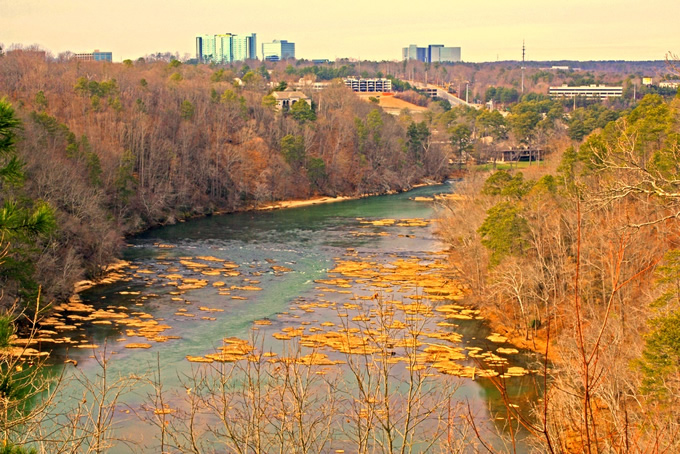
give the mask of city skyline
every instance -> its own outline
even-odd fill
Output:
[[[114,60],[133,59],[158,52],[176,52],[182,57],[195,55],[195,37],[203,33],[257,33],[260,43],[284,38],[296,44],[297,58],[350,58],[366,60],[400,60],[402,48],[412,43],[439,43],[464,48],[464,61],[473,62],[521,59],[522,40],[526,42],[528,60],[662,60],[668,51],[679,52],[680,43],[675,34],[675,22],[680,6],[669,0],[651,0],[641,9],[638,2],[602,0],[592,2],[573,0],[568,4],[553,5],[533,0],[520,0],[510,3],[481,0],[473,4],[456,5],[440,0],[430,1],[427,7],[415,8],[408,2],[395,0],[388,11],[377,5],[364,5],[361,12],[351,11],[342,4],[294,0],[287,2],[266,1],[258,5],[256,16],[249,4],[226,4],[213,0],[197,0],[191,4],[178,0],[135,2],[124,0],[113,3],[99,3],[80,0],[22,0],[0,0],[0,41],[6,48],[14,44],[26,46],[36,44],[55,55],[65,51],[78,53],[101,49],[113,52]],[[102,27],[102,16],[112,27]]]

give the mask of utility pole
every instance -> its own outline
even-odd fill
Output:
[[[524,80],[525,60],[525,42],[523,39],[522,53],[522,57],[521,76],[521,93],[524,94]]]

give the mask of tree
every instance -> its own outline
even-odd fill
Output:
[[[0,167],[0,183],[7,183],[21,180],[23,176],[21,169],[22,166],[15,154],[16,131],[20,126],[20,122],[16,117],[13,109],[6,99],[2,98],[0,101],[0,159],[2,159],[2,167]]]
[[[180,115],[182,119],[186,120],[190,120],[193,118],[195,111],[194,105],[189,101],[188,100],[184,100],[181,105],[180,108]]]
[[[274,111],[276,107],[277,103],[277,101],[275,97],[271,95],[265,95],[262,99],[262,106],[270,110],[270,111]]]
[[[653,197],[675,211],[652,222],[680,216],[680,210],[677,206],[680,201],[680,135],[677,131],[678,121],[678,105],[674,102],[672,106],[665,103],[659,95],[646,95],[630,114],[608,124],[600,134],[590,136],[579,149],[578,158],[584,165],[584,175],[599,175],[599,186],[594,196],[602,203],[631,196]]]
[[[288,134],[281,139],[281,152],[285,160],[292,168],[297,169],[303,167],[306,159],[306,152],[304,144],[304,138],[301,136],[297,136],[290,134]]]
[[[248,71],[242,76],[242,80],[244,84],[249,85],[253,84],[256,80],[257,79],[256,74],[252,71]]]
[[[371,135],[372,140],[375,147],[380,145],[383,126],[383,121],[381,113],[378,109],[374,109],[370,111],[366,118],[366,124]]]
[[[34,292],[38,289],[33,277],[34,261],[31,252],[41,237],[50,234],[56,227],[53,210],[47,203],[30,201],[19,203],[8,191],[8,187],[21,183],[24,177],[22,170],[23,165],[16,156],[15,144],[17,139],[16,130],[21,126],[10,104],[3,97],[0,101],[0,187],[2,191],[0,198],[4,202],[0,210],[0,249],[6,250],[6,254],[0,262],[0,280],[9,294],[1,295],[11,299],[22,295],[27,291]]]
[[[530,143],[535,135],[536,128],[541,118],[539,113],[532,110],[526,110],[512,115],[509,120],[513,133],[518,141],[524,143]]]
[[[411,122],[407,129],[407,149],[415,163],[421,163],[424,155],[429,146],[430,132],[425,121],[419,123]]]
[[[491,251],[491,256],[490,261],[492,265],[498,265],[504,256],[511,255],[521,255],[527,246],[526,237],[529,231],[527,220],[522,216],[521,209],[513,203],[507,202],[500,202],[487,211],[487,216],[478,231],[482,236],[481,243]]]
[[[508,123],[517,141],[523,143],[528,144],[533,142],[539,132],[546,133],[555,128],[557,120],[562,118],[563,107],[556,101],[548,99],[542,100],[535,99],[533,100],[525,100],[514,106],[511,111],[511,115],[508,116]]]
[[[492,111],[486,110],[482,110],[477,117],[476,121],[477,129],[484,136],[489,135],[496,140],[502,140],[507,138],[506,122],[501,113],[496,110]]]
[[[328,177],[324,160],[322,158],[314,157],[310,157],[307,161],[307,174],[308,178],[313,185],[319,190],[324,190],[324,184]]]
[[[303,100],[300,100],[292,105],[289,111],[290,116],[292,116],[295,120],[301,124],[303,124],[308,121],[312,122],[316,120],[316,115],[309,104],[309,103]]]
[[[48,106],[48,101],[43,90],[41,90],[36,93],[35,100],[36,105],[40,111],[41,110],[46,109]]]
[[[654,398],[667,399],[675,397],[680,389],[680,324],[680,251],[672,250],[665,253],[664,262],[656,270],[655,282],[662,292],[650,305],[658,315],[649,321],[650,330],[645,336],[645,345],[640,359],[635,363],[644,375],[642,391]]]
[[[468,126],[464,124],[458,124],[450,130],[451,135],[450,140],[458,156],[459,167],[462,167],[465,154],[473,148],[471,136],[472,136],[472,132]]]
[[[675,310],[668,314],[650,320],[650,331],[645,337],[645,346],[641,358],[637,363],[644,375],[642,391],[659,399],[675,398],[680,387],[680,365],[680,311]]]
[[[511,175],[508,171],[504,170],[499,170],[487,178],[484,183],[481,193],[490,196],[497,196],[501,195],[512,179]]]

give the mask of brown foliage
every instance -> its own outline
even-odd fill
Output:
[[[229,70],[215,82],[210,66],[170,65],[161,61],[128,65],[70,61],[54,62],[19,53],[5,56],[0,67],[0,86],[24,120],[24,139],[17,148],[27,166],[27,196],[47,201],[56,209],[60,228],[58,236],[44,251],[39,266],[46,294],[64,296],[75,280],[95,275],[117,252],[122,235],[189,216],[251,208],[261,202],[324,195],[358,195],[407,188],[427,176],[441,177],[440,160],[433,154],[424,168],[404,159],[405,128],[389,115],[382,114],[382,139],[374,143],[370,153],[360,153],[355,120],[363,121],[373,107],[361,102],[340,83],[314,95],[318,120],[303,124],[262,104],[265,88],[261,75],[243,87],[231,82]],[[281,139],[288,134],[305,138],[303,165],[293,170],[281,156]],[[315,175],[308,175],[307,163],[314,162]]]

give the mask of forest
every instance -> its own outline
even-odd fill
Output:
[[[680,355],[680,258],[677,223],[680,212],[680,95],[652,93],[610,104],[566,105],[541,94],[548,83],[621,82],[629,92],[635,78],[612,72],[550,72],[530,67],[527,84],[533,92],[522,95],[517,91],[518,69],[511,64],[424,67],[413,64],[377,63],[358,69],[352,64],[325,66],[279,64],[224,67],[145,59],[114,64],[46,60],[26,52],[0,56],[0,280],[2,284],[0,343],[6,348],[14,331],[14,309],[36,318],[47,303],[69,298],[77,281],[99,277],[120,254],[127,235],[190,218],[256,208],[275,201],[326,196],[361,196],[407,190],[419,183],[443,181],[453,171],[466,176],[456,187],[461,196],[444,203],[438,233],[449,248],[451,266],[463,277],[467,302],[480,309],[493,327],[519,346],[539,352],[546,360],[537,366],[544,393],[527,418],[507,394],[502,380],[491,380],[504,398],[509,424],[526,431],[539,452],[677,452],[680,448],[677,402]],[[373,103],[360,100],[335,78],[364,72],[368,75],[434,76],[453,84],[475,80],[475,97],[501,104],[504,112],[434,103],[397,78],[403,96],[429,108],[423,115],[388,115]],[[272,92],[291,86],[299,77],[333,81],[324,91],[309,93],[312,103],[299,102],[287,111],[278,111]],[[546,159],[521,168],[496,169],[498,151],[510,146],[534,146],[546,151]],[[492,170],[472,164],[492,161]],[[298,369],[283,378],[300,378]],[[387,384],[391,376],[388,369],[381,379]],[[297,404],[310,405],[300,395]]]
[[[303,102],[288,112],[277,111],[266,67],[251,71],[246,65],[235,73],[229,69],[162,61],[107,64],[49,61],[26,52],[5,54],[0,65],[0,84],[2,88],[4,165],[21,171],[14,179],[3,173],[2,200],[5,205],[3,287],[3,306],[8,307],[18,298],[25,302],[33,300],[39,287],[45,300],[68,298],[76,281],[97,277],[117,256],[127,234],[192,217],[253,208],[272,201],[327,196],[359,196],[405,190],[424,180],[441,181],[449,172],[443,147],[430,143],[428,126],[407,133],[414,120],[386,115],[376,107],[360,101],[340,83],[312,96],[312,107]],[[10,207],[25,218],[41,212],[49,225],[20,234],[11,227]]]
[[[678,272],[678,193],[680,146],[680,95],[667,102],[658,95],[647,95],[630,111],[603,124],[582,141],[567,143],[544,164],[519,170],[470,175],[460,189],[465,197],[450,203],[440,231],[451,247],[452,256],[472,289],[471,296],[503,333],[515,339],[515,343],[545,354],[546,362],[541,367],[546,386],[544,399],[534,406],[535,419],[524,418],[514,408],[510,398],[505,402],[509,413],[516,415],[518,425],[530,431],[543,452],[675,452],[679,449],[677,400],[680,354]]]

